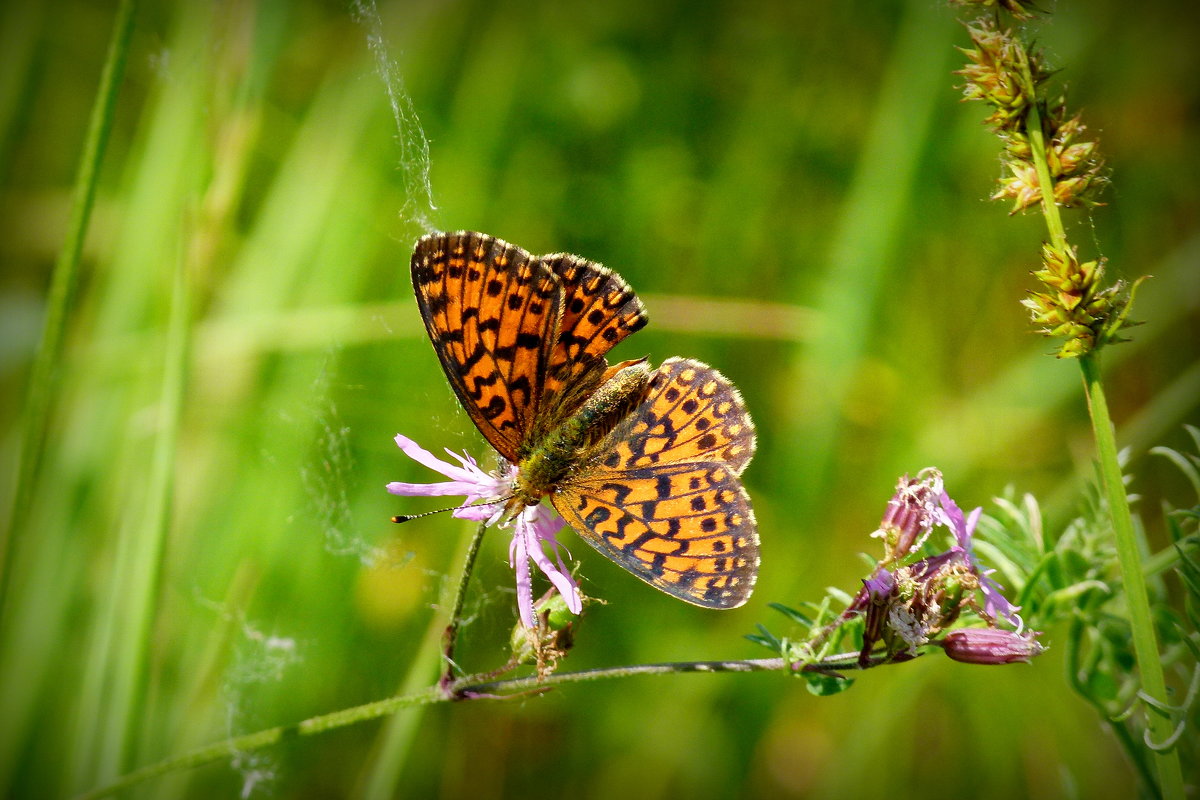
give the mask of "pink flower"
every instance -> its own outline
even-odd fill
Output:
[[[972,538],[983,508],[976,508],[965,518],[961,510],[944,490],[940,499],[943,523],[954,532],[957,544],[952,550],[960,552],[965,558],[970,568],[977,575],[984,598],[984,612],[992,618],[1001,617],[1018,628],[1022,627],[1021,620],[1017,613],[1021,608],[1012,605],[1002,594],[1002,587],[989,577],[995,570],[987,570],[977,561],[973,549]]]
[[[997,664],[1029,659],[1043,650],[1029,634],[1022,636],[1023,624],[1016,607],[1004,597],[1001,587],[989,577],[993,573],[977,560],[972,541],[983,509],[977,508],[966,516],[945,490],[940,472],[927,468],[916,479],[902,478],[883,518],[880,530],[871,535],[884,537],[885,556],[847,611],[864,615],[863,642],[858,663],[863,667],[871,661],[881,640],[889,657],[901,652],[916,656],[918,648],[926,644],[942,645],[955,660]],[[944,526],[955,536],[948,549],[904,566],[888,567],[918,549],[935,526]],[[988,627],[949,631],[944,645],[938,638],[956,622],[964,607],[974,608]],[[1016,632],[998,629],[997,620],[1003,620],[1017,628]],[[978,590],[983,596],[982,609],[975,605],[974,594]]]
[[[463,505],[453,511],[454,517],[495,524],[502,518],[506,502],[511,496],[518,468],[509,464],[497,474],[485,473],[471,456],[445,450],[459,465],[441,460],[403,435],[396,435],[395,440],[404,453],[415,461],[448,477],[449,481],[424,484],[393,482],[386,487],[389,492],[401,496],[464,496]],[[518,607],[523,624],[530,628],[536,627],[532,594],[531,560],[563,596],[570,611],[578,615],[582,609],[582,600],[577,584],[568,571],[558,550],[556,535],[566,524],[557,513],[538,504],[524,507],[511,522],[502,523],[500,527],[511,527],[510,564],[515,571]],[[545,544],[553,551],[554,561],[546,555]]]
[[[514,569],[516,577],[518,608],[523,623],[530,628],[536,627],[533,605],[531,575],[529,566],[530,560],[542,571],[564,598],[570,611],[577,615],[582,611],[582,603],[578,587],[565,565],[559,552],[556,534],[566,525],[563,519],[554,511],[539,504],[526,507],[516,519],[513,526],[514,530],[509,549],[510,565]],[[554,563],[547,556],[542,544],[548,544],[554,554]]]
[[[902,559],[921,547],[939,519],[936,500],[943,491],[942,476],[936,469],[925,469],[914,480],[906,475],[899,480],[896,490],[886,509],[879,528],[873,535],[884,539],[888,561]]]

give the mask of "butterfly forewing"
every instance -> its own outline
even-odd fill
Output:
[[[425,236],[417,243],[412,260],[412,279],[421,314],[451,386],[481,433],[506,459],[517,462],[540,403],[562,301],[561,283],[554,273],[526,251],[484,234],[460,232]]]
[[[759,542],[752,509],[738,476],[754,452],[755,430],[737,392],[723,376],[703,363],[673,358],[659,368],[643,403],[597,447],[595,456],[551,496],[556,509],[593,546],[636,575],[669,594],[694,604],[716,608],[731,608],[743,604],[753,589],[759,561]]]
[[[561,322],[549,360],[539,422],[550,424],[565,417],[582,406],[604,379],[608,365],[605,356],[610,349],[630,334],[644,327],[647,321],[645,308],[633,291],[620,276],[603,266],[569,254],[542,256],[541,261],[560,278],[563,294]]]

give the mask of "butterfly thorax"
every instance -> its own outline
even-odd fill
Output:
[[[622,364],[580,408],[535,442],[530,443],[527,453],[519,462],[517,476],[513,486],[513,497],[505,514],[507,518],[514,517],[524,506],[536,504],[567,478],[573,470],[587,464],[600,453],[603,441],[613,428],[630,414],[645,397],[652,373],[645,359]]]

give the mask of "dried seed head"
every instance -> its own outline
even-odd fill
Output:
[[[964,76],[963,95],[966,100],[983,100],[996,109],[984,122],[1000,132],[1011,132],[1019,130],[1031,104],[1036,101],[1036,86],[1046,77],[1040,66],[1040,56],[1027,52],[1023,44],[1008,30],[1000,31],[991,20],[983,19],[967,24],[967,31],[975,47],[958,49],[970,60],[966,66],[955,73]]]

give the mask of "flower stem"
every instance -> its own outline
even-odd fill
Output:
[[[112,125],[118,90],[122,81],[132,33],[136,0],[122,0],[118,8],[75,182],[74,195],[67,235],[55,265],[47,298],[42,339],[33,361],[26,395],[14,494],[9,523],[0,533],[0,604],[6,595],[11,543],[18,539],[18,531],[26,522],[45,445],[52,398],[58,377],[69,309],[79,281],[81,254],[94,203],[100,170]]]
[[[1053,245],[1057,249],[1065,248],[1067,242],[1064,225],[1054,198],[1054,183],[1050,173],[1046,154],[1047,150],[1041,119],[1041,111],[1038,103],[1034,102],[1029,105],[1028,115],[1026,119],[1026,131],[1032,153],[1032,159],[1038,178],[1038,182],[1042,195],[1041,208]],[[1030,86],[1030,97],[1034,96],[1031,73],[1027,55],[1023,59],[1022,68],[1023,78]]]
[[[1066,246],[1065,229],[1055,200],[1053,179],[1050,174],[1040,105],[1037,100],[1029,103],[1025,124],[1026,133],[1031,152],[1031,157],[1038,179],[1038,185],[1041,190],[1042,199],[1040,206],[1055,249]],[[1019,67],[1027,98],[1038,97],[1027,52],[1022,49]]]
[[[1152,698],[1164,703],[1168,698],[1139,550],[1118,459],[1114,431],[1109,415],[1100,375],[1100,368],[1097,351],[1092,351],[1079,358],[1096,442],[1100,476],[1110,512],[1129,614],[1133,641],[1144,691]],[[1154,752],[1161,794],[1166,800],[1181,800],[1184,796],[1182,773],[1177,749]],[[1172,719],[1150,706],[1147,711],[1150,735],[1155,742],[1166,742],[1172,734],[1174,726]]]
[[[1117,455],[1115,437],[1101,381],[1098,350],[1090,350],[1079,358],[1096,443],[1102,487],[1108,503],[1129,614],[1134,647],[1144,691],[1155,700],[1166,702],[1166,686],[1146,588],[1145,577]],[[1055,201],[1054,186],[1050,175],[1039,104],[1035,102],[1030,105],[1026,123],[1026,131],[1042,197],[1041,206],[1053,248],[1065,251],[1067,241],[1062,219]],[[1169,800],[1180,800],[1183,796],[1183,782],[1178,752],[1173,748],[1155,751],[1154,759],[1158,774],[1160,795]],[[1159,743],[1167,742],[1175,726],[1170,718],[1151,706],[1147,711],[1150,738]],[[1028,59],[1026,55],[1020,66],[1030,97],[1036,96]]]
[[[443,636],[443,654],[445,663],[439,685],[444,691],[448,691],[450,686],[454,681],[455,662],[453,657],[468,585],[487,525],[486,521],[479,524],[469,543],[452,606],[449,620]]]
[[[706,673],[792,671],[796,669],[780,658],[739,660],[674,662],[594,669],[554,674],[540,678],[534,676],[479,683],[480,675],[467,676],[451,682],[447,687],[437,686],[421,691],[393,697],[311,718],[294,725],[276,727],[227,739],[135,770],[106,785],[80,795],[77,800],[106,797],[158,776],[219,761],[235,754],[261,749],[288,738],[312,735],[385,716],[409,707],[469,699],[499,699],[519,693],[573,683],[634,676],[685,673]],[[823,672],[859,670],[858,652],[836,654],[798,668],[804,671]],[[885,662],[881,659],[874,659],[866,666],[877,666]]]
[[[279,742],[286,738],[311,735],[359,722],[378,718],[407,707],[441,701],[445,699],[439,688],[432,687],[422,692],[398,696],[311,718],[294,725],[275,727],[240,736],[233,737],[135,770],[104,786],[78,796],[79,800],[113,795],[157,776],[222,760],[236,754],[257,750]]]

